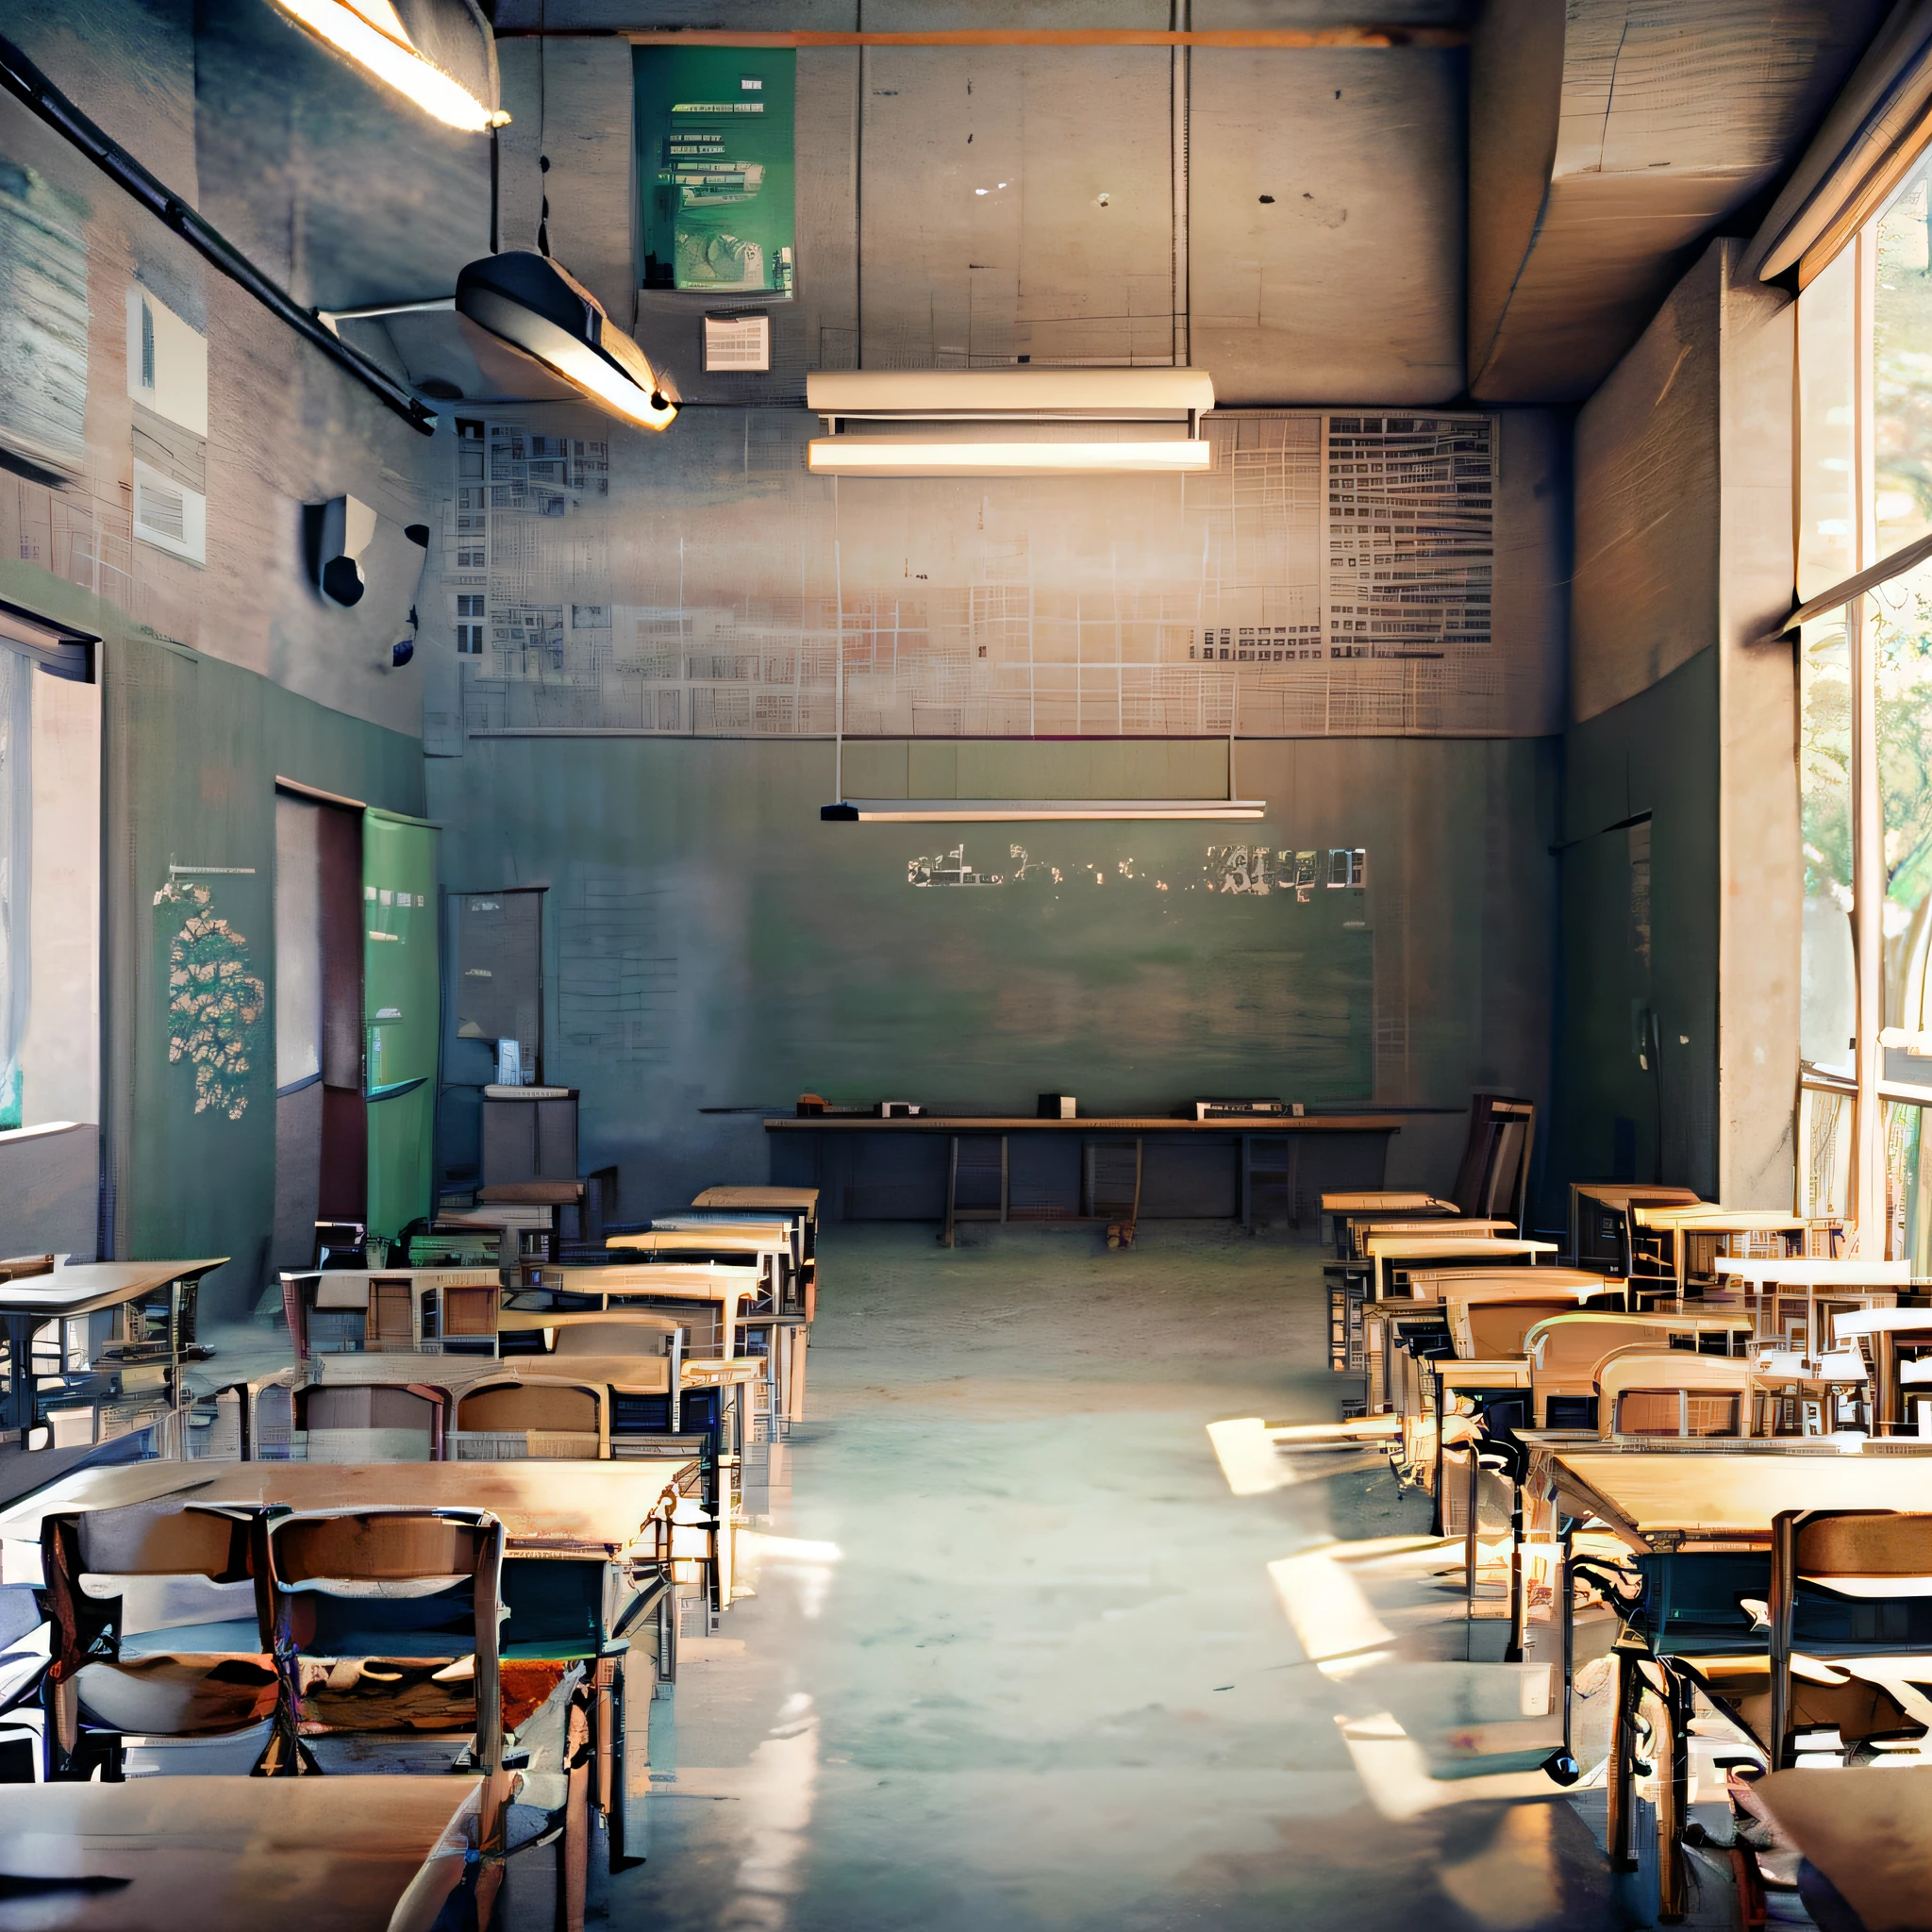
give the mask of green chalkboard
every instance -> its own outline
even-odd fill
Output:
[[[792,293],[795,254],[794,116],[795,55],[790,51],[641,45],[634,54],[636,140],[643,225],[643,285],[720,297],[788,297]]]

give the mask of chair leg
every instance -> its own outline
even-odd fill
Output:
[[[1660,1724],[1655,1755],[1657,1775],[1657,1827],[1660,1923],[1681,1923],[1688,1908],[1688,1873],[1681,1843],[1687,1821],[1689,1780],[1688,1690],[1669,1667],[1662,1667],[1663,1685],[1657,1696]]]
[[[1626,1655],[1613,1650],[1610,1655],[1611,1725],[1607,1784],[1607,1835],[1608,1861],[1612,1872],[1632,1872],[1638,1868],[1632,1841],[1633,1787],[1632,1684],[1636,1674]]]
[[[574,1698],[569,1716],[565,1814],[558,1866],[558,1932],[584,1932],[588,1890],[592,1779],[590,1715],[580,1698]]]

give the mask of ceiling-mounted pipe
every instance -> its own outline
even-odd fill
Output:
[[[92,122],[13,42],[0,38],[0,86],[68,142],[167,227],[422,434],[434,434],[437,416],[380,367],[341,341],[200,215]]]

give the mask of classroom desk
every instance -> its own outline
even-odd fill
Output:
[[[0,1512],[0,1539],[37,1542],[46,1516],[175,1498],[184,1506],[285,1504],[292,1508],[433,1507],[485,1509],[503,1521],[510,1553],[626,1562],[656,1559],[656,1511],[666,1487],[697,1477],[700,1464],[691,1457],[674,1463],[575,1462],[561,1481],[558,1465],[536,1460],[500,1463],[310,1464],[281,1462],[233,1463],[155,1461],[77,1471]]]
[[[1168,1116],[1057,1118],[926,1115],[888,1119],[835,1115],[768,1119],[774,1178],[809,1180],[823,1194],[826,1219],[942,1219],[949,1245],[960,1221],[1032,1222],[1133,1221],[1150,1213],[1171,1218],[1233,1218],[1252,1228],[1257,1183],[1284,1186],[1290,1224],[1298,1228],[1324,1191],[1376,1189],[1383,1179],[1389,1138],[1406,1124],[1403,1114],[1361,1113],[1192,1120]]]
[[[1453,1224],[1441,1235],[1372,1236],[1363,1243],[1370,1271],[1369,1299],[1377,1302],[1388,1300],[1396,1276],[1406,1278],[1417,1262],[1435,1261],[1451,1268],[1478,1267],[1492,1263],[1534,1264],[1538,1256],[1557,1253],[1555,1242],[1481,1235],[1465,1225],[1458,1240]]]
[[[257,1932],[273,1924],[299,1924],[305,1932],[425,1932],[463,1876],[480,1779],[339,1774],[306,1779],[161,1775],[114,1783],[12,1785],[0,1810],[0,1868],[10,1882],[0,1901],[1,1932]],[[18,1882],[91,1880],[39,1891]]]
[[[649,1231],[607,1236],[606,1253],[620,1260],[627,1254],[662,1261],[713,1262],[726,1266],[755,1267],[769,1274],[774,1315],[804,1315],[798,1259],[800,1244],[793,1225],[775,1222],[759,1226],[731,1225],[687,1227],[654,1222]]]
[[[1708,1207],[1692,1190],[1658,1184],[1573,1182],[1570,1188],[1569,1229],[1571,1259],[1574,1265],[1627,1275],[1635,1262],[1629,1214],[1634,1207],[1684,1208]]]
[[[765,1292],[764,1271],[725,1264],[664,1262],[541,1269],[534,1279],[506,1298],[503,1314],[532,1315],[543,1313],[542,1294],[601,1299],[606,1307],[647,1302],[708,1304],[717,1307],[720,1334],[715,1358],[737,1359],[741,1328],[758,1320],[751,1306]],[[524,1321],[524,1326],[547,1324]]]
[[[1641,1600],[1617,1607],[1626,1632],[1641,1634],[1641,1649],[1612,1649],[1611,1711],[1631,1708],[1630,1699],[1648,1696],[1651,1729],[1645,1755],[1658,1771],[1657,1825],[1663,1915],[1683,1915],[1688,1889],[1678,1846],[1688,1813],[1691,1688],[1699,1689],[1759,1744],[1768,1742],[1761,1721],[1746,1712],[1747,1684],[1770,1677],[1770,1660],[1741,1610],[1740,1585],[1772,1597],[1770,1576],[1752,1568],[1752,1557],[1772,1567],[1773,1520],[1784,1511],[1815,1509],[1911,1511],[1924,1506],[1932,1461],[1913,1452],[1840,1453],[1837,1443],[1786,1449],[1768,1442],[1752,1451],[1711,1454],[1685,1442],[1671,1447],[1584,1448],[1532,1445],[1524,1493],[1568,1516],[1598,1518],[1615,1541],[1642,1560],[1647,1579]],[[1633,1870],[1634,1733],[1624,1727],[1623,1747],[1611,1749],[1607,1830],[1611,1858]],[[1672,1626],[1672,1606],[1698,1600],[1691,1575],[1699,1563],[1734,1565],[1706,1605],[1739,1604],[1733,1627],[1707,1635],[1693,1624]],[[1913,1662],[1876,1645],[1845,1674],[1879,1682]],[[1563,1646],[1566,1713],[1571,1692],[1572,1604],[1566,1557],[1557,1598],[1567,1620]]]
[[[1833,1216],[1802,1217],[1777,1210],[1733,1209],[1709,1202],[1679,1207],[1633,1204],[1626,1210],[1633,1228],[1633,1244],[1639,1232],[1652,1237],[1658,1251],[1655,1256],[1635,1256],[1636,1262],[1652,1261],[1653,1270],[1638,1267],[1635,1272],[1649,1272],[1667,1263],[1680,1297],[1697,1281],[1700,1292],[1705,1275],[1714,1280],[1713,1266],[1729,1239],[1753,1236],[1782,1241],[1789,1256],[1794,1241],[1807,1254],[1822,1241],[1827,1243],[1841,1223]],[[1692,1243],[1698,1243],[1698,1254],[1693,1260]]]
[[[193,1341],[199,1279],[228,1257],[81,1264],[0,1283],[0,1331],[14,1369],[0,1398],[0,1440],[25,1442],[29,1450],[83,1448],[145,1428],[173,1411],[179,1400],[178,1372],[180,1353]],[[41,1350],[45,1368],[35,1362],[34,1333],[51,1324],[58,1324],[51,1347]]]

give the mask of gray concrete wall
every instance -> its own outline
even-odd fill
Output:
[[[1795,675],[1790,647],[1759,641],[1791,603],[1793,316],[1784,294],[1732,279],[1737,242],[1712,242],[1578,418],[1575,443],[1576,563],[1572,626],[1572,724],[1566,736],[1558,1106],[1551,1180],[1615,1177],[1615,1122],[1624,1121],[1636,1178],[1684,1183],[1740,1206],[1785,1207],[1793,1193],[1790,1123],[1797,1084],[1800,861],[1795,768]],[[1643,1012],[1656,1014],[1657,1063],[1640,1066]]]

